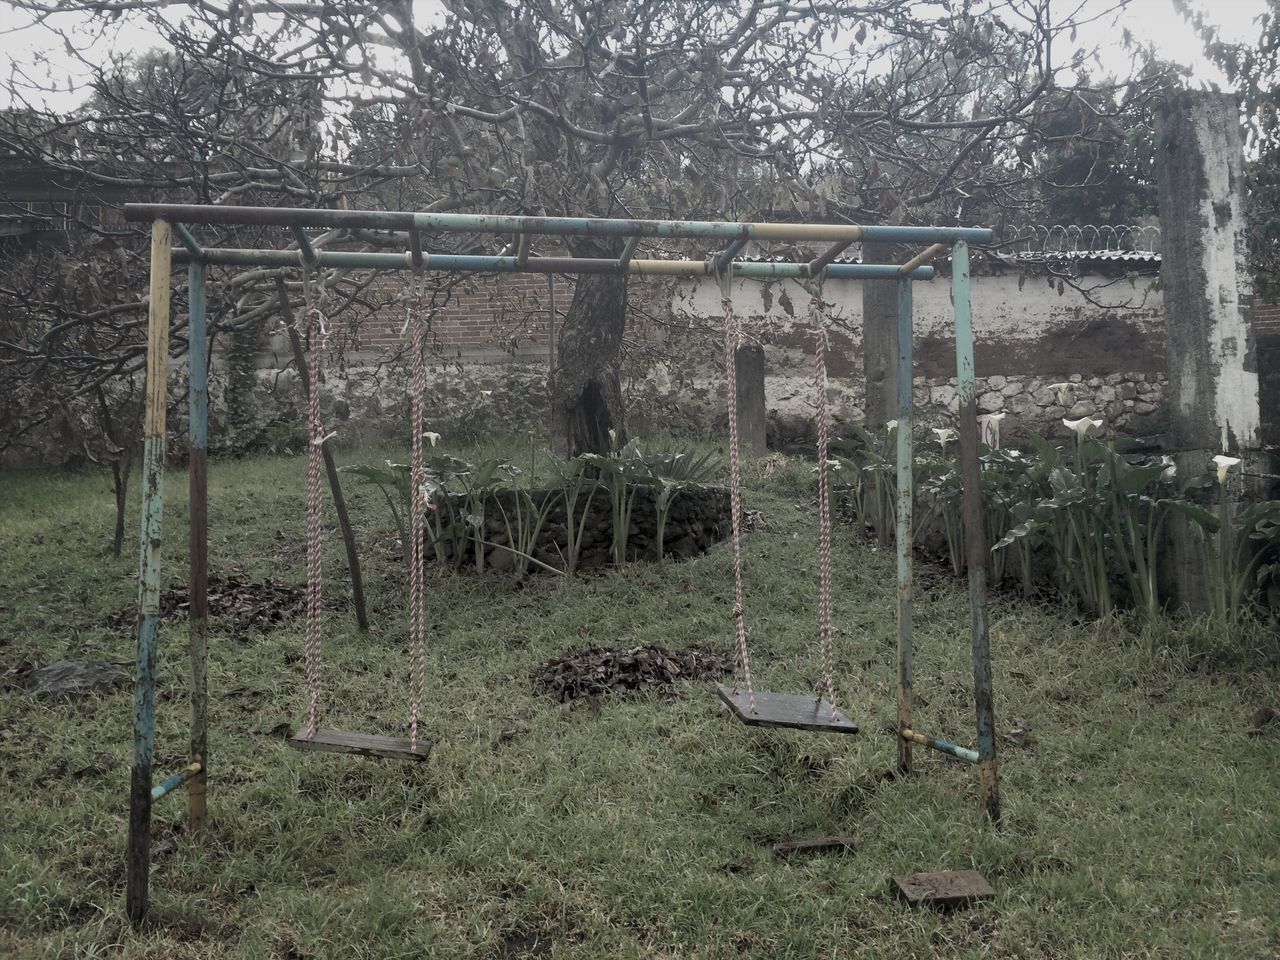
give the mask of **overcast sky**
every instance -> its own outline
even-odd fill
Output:
[[[1203,59],[1199,42],[1189,25],[1174,11],[1173,0],[1131,0],[1125,12],[1080,32],[1079,43],[1101,48],[1102,72],[1123,76],[1128,74],[1132,57],[1120,44],[1121,33],[1126,27],[1140,44],[1152,44],[1162,58],[1192,67],[1195,79],[1228,87],[1223,77]],[[0,0],[0,69],[6,78],[17,73],[28,76],[42,87],[55,83],[57,92],[49,93],[31,88],[27,94],[33,105],[44,105],[60,111],[74,107],[84,99],[87,68],[66,52],[62,41],[49,27],[29,25],[29,17],[15,12]],[[132,19],[112,28],[101,38],[84,32],[76,46],[87,51],[90,60],[102,60],[114,54],[138,53],[156,44],[146,24]],[[1266,8],[1266,0],[1196,0],[1211,21],[1219,25],[1226,39],[1245,39],[1258,36],[1254,21]],[[71,13],[52,18],[58,28],[84,30],[84,19]],[[424,23],[440,10],[436,0],[415,0]],[[1094,0],[1104,6],[1108,0]],[[1062,7],[1074,4],[1067,0]]]

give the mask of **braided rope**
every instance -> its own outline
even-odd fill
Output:
[[[406,321],[410,334],[411,366],[411,388],[410,535],[409,630],[411,664],[409,725],[411,750],[417,747],[418,729],[425,699],[427,644],[425,585],[425,511],[430,509],[423,445],[423,425],[426,376],[424,353],[424,325],[419,317],[413,317],[411,302],[406,308]]]
[[[809,317],[816,333],[814,376],[816,399],[819,518],[819,569],[818,630],[822,661],[822,677],[817,690],[819,698],[825,694],[831,707],[833,720],[836,715],[834,688],[832,561],[832,524],[830,508],[829,460],[829,427],[826,366],[825,357],[828,346],[824,307],[820,289],[810,298]]]
[[[308,699],[307,738],[313,737],[318,727],[321,687],[322,633],[322,597],[323,495],[322,478],[323,464],[322,447],[326,439],[320,414],[320,380],[326,334],[325,318],[319,306],[310,305],[306,315],[306,327],[310,341],[308,399],[309,442],[308,455],[306,521],[307,549],[307,597],[304,654]]]
[[[741,331],[733,308],[728,282],[722,282],[725,340],[724,353],[729,433],[731,520],[734,559],[735,601],[733,612],[735,626],[737,653],[734,675],[734,688],[736,693],[741,670],[752,712],[756,710],[744,616],[744,591],[742,570],[741,525],[741,470],[739,448],[736,367],[736,350],[741,340]]]

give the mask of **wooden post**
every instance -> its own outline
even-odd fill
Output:
[[[863,362],[865,385],[864,409],[866,428],[873,432],[882,430],[886,422],[895,417],[898,393],[898,287],[894,280],[860,280],[862,291]],[[900,263],[901,255],[897,245],[878,242],[862,242],[862,263]]]
[[[353,603],[358,627],[362,632],[367,632],[369,627],[366,602],[363,590],[363,580],[357,545],[355,539],[330,442],[326,439],[321,446],[321,451],[327,478],[344,543],[352,586]],[[300,387],[304,400],[309,394],[310,374],[302,341],[296,325],[283,277],[276,276],[277,294],[291,349],[299,374]]]
[[[131,772],[130,813],[126,865],[126,911],[131,923],[138,926],[147,911],[151,830],[152,757],[154,733],[157,639],[159,616],[161,542],[163,507],[163,480],[170,297],[171,231],[169,222],[157,219],[152,225],[145,401],[138,631],[134,696],[134,748]]]
[[[556,343],[556,294],[554,274],[547,274],[548,300],[548,371],[547,390],[549,419],[547,425],[548,436],[552,437],[552,446],[556,446],[555,431],[555,416],[551,408],[551,404],[555,395],[555,383],[557,356]]]
[[[767,454],[767,419],[765,385],[765,354],[763,346],[757,343],[744,342],[736,349],[735,358],[739,441],[741,450],[758,457]]]
[[[898,683],[897,692],[898,768],[901,773],[910,773],[912,768],[912,742],[900,734],[912,726],[913,669],[912,606],[913,473],[912,390],[913,359],[912,350],[913,317],[912,280],[905,276],[897,281],[898,322],[897,403],[897,500],[896,504]]]
[[[969,252],[967,242],[956,241],[952,257],[952,291],[954,308],[959,408],[959,449],[963,491],[962,514],[968,572],[972,664],[977,725],[980,783],[984,809],[993,822],[999,822],[1000,814],[990,653],[988,632],[986,571],[987,554],[981,492],[972,317],[971,312]]]
[[[208,501],[208,381],[206,267],[202,262],[194,261],[189,266],[189,326],[188,330],[189,416],[189,644],[191,679],[191,711],[190,762],[199,765],[199,771],[187,781],[188,825],[191,831],[203,830],[206,820],[206,790],[208,771]]]

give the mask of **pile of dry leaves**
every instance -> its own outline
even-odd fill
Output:
[[[698,680],[722,676],[730,671],[730,665],[718,657],[693,649],[672,651],[658,643],[627,648],[607,649],[594,645],[549,659],[535,669],[531,675],[539,690],[566,704],[610,695],[629,696],[665,689],[682,680]]]
[[[210,575],[208,587],[209,612],[211,617],[232,617],[237,630],[253,628],[265,630],[305,613],[306,599],[304,588],[267,579],[259,582],[236,576]],[[186,619],[189,615],[190,599],[186,584],[162,591],[160,603],[161,615],[165,621]],[[137,605],[131,604],[107,617],[106,624],[113,629],[132,629],[137,619]]]

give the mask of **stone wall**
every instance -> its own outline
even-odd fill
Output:
[[[1140,254],[1135,261],[1084,263],[1014,263],[990,260],[974,269],[973,298],[979,411],[1007,414],[1003,427],[1008,436],[1022,423],[1042,434],[1066,434],[1060,420],[1088,415],[1104,418],[1112,430],[1148,437],[1164,431],[1161,409],[1164,388],[1163,303],[1153,270],[1159,259]],[[812,334],[807,327],[808,294],[795,283],[738,282],[733,299],[749,335],[763,343],[766,351],[766,398],[774,444],[808,441],[815,404],[812,377]],[[953,424],[956,412],[950,285],[944,271],[938,278],[915,286],[914,393],[918,420],[931,425]],[[864,420],[861,329],[862,293],[858,281],[827,282],[822,293],[830,305],[830,401],[837,423]],[[691,318],[718,314],[720,291],[707,283],[689,282],[676,290],[675,310]],[[722,423],[726,412],[718,393],[701,390],[685,386],[686,405],[706,404],[704,415]],[[691,378],[695,384],[713,382],[719,369],[709,362]],[[1050,385],[1067,382],[1061,396]],[[1055,274],[1072,271],[1064,280]]]
[[[701,554],[731,533],[729,491],[716,487],[692,487],[678,492],[670,502],[664,529],[663,555],[686,558]],[[583,487],[575,506],[574,524],[583,528],[577,569],[589,570],[613,563],[613,514],[610,493],[602,484],[591,496]],[[518,491],[501,489],[485,499],[485,568],[503,571],[513,570],[518,558],[504,547],[514,533]],[[550,497],[550,505],[531,556],[555,569],[564,569],[568,548],[568,523],[565,499],[561,490],[531,492],[535,504],[541,505]],[[657,559],[657,514],[654,489],[636,485],[627,542],[627,560]],[[466,568],[475,569],[475,544],[466,539],[461,558],[449,551],[447,560],[459,562]],[[444,514],[459,517],[467,511],[464,497],[452,496],[453,510]],[[521,507],[528,516],[528,504]],[[428,556],[436,555],[429,546]]]
[[[1163,433],[1166,421],[1161,409],[1166,381],[1163,375],[1137,372],[1088,377],[1078,374],[1061,374],[1061,378],[995,375],[977,378],[980,413],[1003,413],[1002,436],[1013,436],[1018,426],[1025,426],[1046,437],[1070,437],[1061,420],[1088,416],[1104,419],[1108,430],[1140,438],[1154,438]],[[929,426],[953,425],[958,411],[956,378],[915,378],[912,388],[917,423]],[[816,435],[811,410],[780,411],[774,408],[769,415],[770,446],[781,448],[812,443]],[[830,396],[838,430],[842,423],[861,423],[863,419],[861,383],[833,384]],[[812,394],[812,384],[795,384]]]

